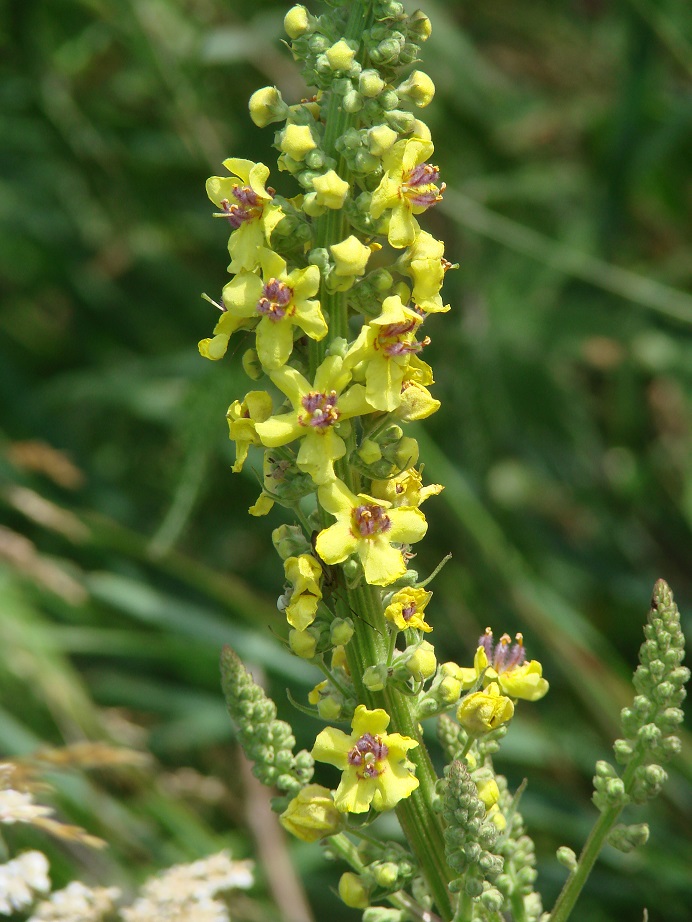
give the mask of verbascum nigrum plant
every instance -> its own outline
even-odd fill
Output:
[[[285,101],[276,86],[258,89],[249,100],[250,117],[259,128],[273,126],[278,171],[289,174],[290,198],[274,191],[268,165],[236,157],[224,161],[225,175],[209,178],[206,192],[229,229],[230,277],[218,301],[206,298],[218,313],[212,336],[198,346],[204,358],[222,360],[234,335],[246,350],[240,359],[253,387],[228,408],[229,434],[236,446],[235,472],[242,470],[251,448],[263,450],[263,487],[249,513],[260,518],[276,504],[285,508],[287,521],[272,536],[287,582],[278,606],[287,619],[286,644],[295,655],[317,666],[324,678],[299,705],[321,723],[311,752],[294,753],[292,732],[231,650],[222,656],[223,684],[230,712],[256,775],[278,793],[273,803],[286,830],[304,841],[318,841],[349,866],[340,880],[339,895],[348,906],[363,910],[363,920],[537,920],[544,913],[535,883],[535,852],[518,809],[519,801],[492,763],[517,707],[537,702],[549,691],[540,663],[527,657],[522,635],[495,637],[490,627],[478,641],[472,666],[438,661],[432,641],[435,615],[429,576],[413,569],[414,548],[428,530],[423,505],[443,488],[425,483],[418,444],[405,427],[439,410],[425,349],[450,308],[441,295],[446,272],[457,267],[422,223],[444,193],[429,129],[419,115],[435,95],[432,80],[417,64],[432,24],[421,10],[408,15],[397,0],[333,0],[320,16],[297,4],[284,17],[289,47],[308,87],[304,100]],[[644,825],[615,826],[622,810],[656,795],[666,777],[661,764],[677,752],[685,671],[677,611],[666,584],[658,582],[636,679],[636,698],[623,713],[623,737],[614,748],[622,773],[606,762],[597,765],[594,801],[601,814],[581,856],[559,850],[570,875],[550,917],[555,922],[566,919],[602,845],[633,849],[647,838]],[[447,766],[438,778],[421,730],[422,718],[435,718]],[[406,845],[381,839],[373,822],[384,811],[396,811]],[[321,771],[315,763],[327,763],[342,772],[335,790],[315,782]]]

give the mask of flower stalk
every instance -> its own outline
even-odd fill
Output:
[[[289,650],[319,669],[324,677],[297,709],[328,723],[317,733],[312,751],[295,754],[293,733],[230,649],[222,655],[223,686],[231,716],[258,778],[284,794],[273,803],[286,830],[303,841],[322,841],[351,866],[338,885],[344,903],[364,911],[363,922],[489,922],[513,913],[514,922],[536,922],[542,910],[533,885],[533,844],[523,833],[517,805],[491,761],[520,702],[539,702],[549,689],[540,662],[528,659],[521,634],[495,639],[489,627],[477,641],[472,666],[438,662],[430,636],[435,626],[432,584],[444,561],[424,580],[411,565],[415,546],[428,531],[422,504],[442,490],[439,484],[424,484],[418,444],[405,427],[436,412],[441,404],[432,396],[433,372],[422,356],[439,319],[449,308],[441,294],[446,272],[454,267],[444,256],[444,245],[418,224],[444,194],[430,133],[415,111],[431,103],[435,86],[424,72],[413,68],[432,27],[424,12],[407,14],[400,0],[331,0],[328,11],[317,17],[298,3],[284,19],[291,51],[314,95],[289,106],[275,86],[259,89],[250,100],[250,116],[259,127],[277,124],[274,143],[290,194],[281,195],[269,184],[270,168],[234,157],[223,163],[231,177],[211,177],[206,186],[219,218],[229,221],[230,275],[212,337],[199,343],[202,356],[219,361],[238,331],[256,336],[242,363],[255,388],[228,407],[229,436],[236,446],[235,473],[262,451],[263,490],[249,512],[258,518],[280,504],[294,520],[272,533],[287,583],[277,605],[285,615]],[[626,738],[616,745],[633,798],[649,796],[663,781],[637,747],[651,714],[640,701],[626,721]],[[598,777],[596,798],[604,814],[587,848],[598,851],[622,807],[620,781],[607,766]],[[449,763],[438,779],[419,721],[435,718]],[[381,812],[395,810],[407,847],[382,841],[372,823]],[[334,791],[313,780],[313,760],[335,766],[342,774]],[[627,827],[618,834],[624,848],[642,838],[641,830]],[[672,691],[663,717],[666,728],[676,723]],[[563,904],[568,912],[579,889],[570,882]],[[657,737],[657,761],[674,750]],[[583,857],[583,877],[590,871],[590,850]]]

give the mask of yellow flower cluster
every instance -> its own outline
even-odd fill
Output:
[[[356,688],[376,695],[390,682],[402,689],[416,718],[458,707],[457,720],[474,740],[502,726],[513,715],[515,698],[538,700],[548,688],[537,662],[524,663],[522,642],[506,651],[505,637],[493,648],[491,634],[481,641],[472,669],[437,662],[425,613],[432,597],[410,567],[412,548],[428,531],[421,503],[443,490],[438,484],[423,485],[416,440],[404,433],[404,424],[431,416],[441,405],[430,393],[434,373],[420,355],[431,340],[421,329],[447,310],[441,292],[446,272],[453,267],[444,257],[444,244],[419,227],[418,218],[441,199],[445,188],[431,159],[434,149],[427,126],[401,106],[427,107],[434,95],[433,81],[423,72],[399,73],[417,58],[411,51],[430,34],[427,16],[397,11],[391,27],[402,42],[382,40],[385,18],[359,37],[337,36],[347,26],[343,11],[315,18],[300,4],[286,16],[285,25],[294,56],[317,91],[311,99],[289,106],[275,86],[258,90],[250,100],[250,115],[258,127],[274,124],[278,167],[297,187],[289,198],[270,187],[268,166],[234,157],[223,162],[229,175],[207,180],[207,194],[229,227],[230,277],[216,306],[221,312],[211,336],[198,343],[202,356],[215,361],[226,355],[232,335],[241,332],[247,344],[242,366],[259,387],[231,403],[227,413],[229,435],[237,450],[233,470],[240,473],[252,451],[263,450],[263,490],[250,513],[264,516],[276,502],[292,511],[298,524],[275,533],[287,583],[279,604],[290,626],[289,645],[294,654],[316,663],[327,677],[307,697],[317,716],[330,721],[353,715],[351,735],[330,726],[318,735],[311,755],[343,771],[336,792],[308,783],[282,814],[283,825],[302,840],[313,841],[342,829],[341,814],[389,810],[420,787],[406,753],[419,745],[417,738],[386,732],[391,718],[383,709],[357,704]],[[367,597],[380,603],[378,632],[387,639],[386,662],[362,662],[349,646],[360,612],[333,604],[366,585]],[[344,129],[336,141],[326,127],[337,110]],[[382,2],[378,10],[397,9],[402,5]],[[403,636],[407,649],[396,649]]]

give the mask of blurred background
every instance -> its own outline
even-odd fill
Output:
[[[246,779],[218,687],[218,649],[228,641],[257,669],[305,747],[319,728],[288,705],[286,688],[301,701],[319,677],[285,653],[274,635],[286,633],[274,606],[283,578],[269,536],[282,514],[254,521],[245,512],[258,493],[258,457],[234,476],[224,410],[247,390],[237,354],[217,364],[200,359],[196,346],[216,320],[201,291],[217,297],[227,278],[226,225],[213,220],[203,184],[228,155],[273,163],[272,129],[257,130],[247,117],[247,97],[260,86],[275,83],[290,102],[304,91],[281,37],[286,4],[265,0],[11,0],[0,7],[0,745],[4,756],[27,756],[43,746],[105,741],[148,751],[147,765],[72,767],[48,774],[58,815],[109,841],[104,853],[15,831],[12,846],[37,845],[50,854],[57,887],[74,878],[131,887],[151,870],[225,847],[265,863],[255,890],[236,904],[235,918],[253,920],[357,919],[331,892],[339,876],[314,846],[283,842],[265,816],[266,798]],[[427,478],[447,486],[426,508],[431,530],[417,557],[420,571],[429,572],[448,551],[454,556],[435,582],[434,625],[439,654],[469,665],[481,630],[523,632],[530,657],[542,660],[552,693],[537,705],[522,706],[496,763],[513,786],[530,779],[521,805],[539,852],[539,885],[549,907],[566,874],[553,857],[559,844],[579,849],[596,814],[589,801],[594,761],[610,757],[654,580],[663,576],[675,591],[689,637],[692,608],[692,254],[692,7],[684,0],[498,0],[491,3],[425,1],[434,34],[423,50],[423,66],[437,84],[437,98],[425,113],[448,194],[426,223],[461,268],[448,274],[445,293],[453,311],[431,320],[429,351],[443,409],[418,432]],[[689,918],[692,747],[688,736],[660,801],[625,818],[652,823],[650,843],[630,856],[607,850],[575,914],[592,922],[643,918],[676,922]],[[283,857],[287,846],[307,896],[302,905]]]

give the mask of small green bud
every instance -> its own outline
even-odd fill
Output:
[[[333,721],[339,719],[342,711],[342,703],[336,696],[328,695],[320,698],[317,704],[317,709],[321,718],[327,721]]]
[[[373,875],[378,885],[383,888],[391,888],[397,881],[399,872],[397,864],[390,862],[377,865],[373,868]]]
[[[378,443],[370,439],[363,439],[358,450],[358,455],[364,463],[369,465],[379,461],[382,457],[382,453]]]
[[[502,893],[495,887],[490,887],[482,893],[479,900],[486,910],[491,913],[500,914],[504,905],[505,899]]]
[[[423,640],[406,661],[406,667],[410,675],[418,682],[425,681],[435,674],[437,667],[437,662],[433,645],[427,641]]]
[[[407,913],[393,908],[379,907],[369,907],[365,909],[362,918],[362,922],[402,922],[409,917]]]
[[[432,33],[432,26],[430,20],[427,15],[420,10],[416,10],[411,16],[408,23],[409,31],[415,37],[417,41],[426,42]]]
[[[399,97],[397,92],[390,88],[389,90],[383,91],[378,98],[378,103],[385,112],[388,111],[395,110],[399,104]]]
[[[388,125],[399,134],[404,135],[410,134],[417,121],[412,113],[398,109],[394,109],[385,113],[384,117]]]
[[[628,853],[641,846],[645,845],[649,838],[649,827],[647,823],[629,825],[619,824],[613,828],[608,837],[608,844],[622,852]]]
[[[363,683],[368,690],[372,692],[381,691],[385,686],[388,675],[387,667],[383,665],[374,665],[366,668],[363,674]]]
[[[305,537],[300,526],[284,524],[272,530],[272,542],[278,554],[284,561],[291,557],[297,557],[301,555],[310,553],[311,549],[309,543]]]
[[[359,90],[362,95],[368,98],[373,98],[378,96],[384,89],[386,85],[385,82],[377,71],[373,69],[364,69],[359,76]]]
[[[259,360],[257,351],[251,348],[245,351],[241,361],[243,369],[251,380],[258,380],[264,376],[264,370]]]
[[[364,104],[364,100],[361,94],[354,90],[352,90],[343,97],[342,107],[344,111],[350,114],[356,113],[362,110]]]
[[[330,624],[330,639],[332,644],[336,646],[344,646],[348,644],[352,637],[354,632],[354,626],[351,618],[337,618]]]
[[[566,846],[562,846],[557,849],[556,855],[558,862],[572,872],[577,869],[577,857],[574,851],[570,848]]]

